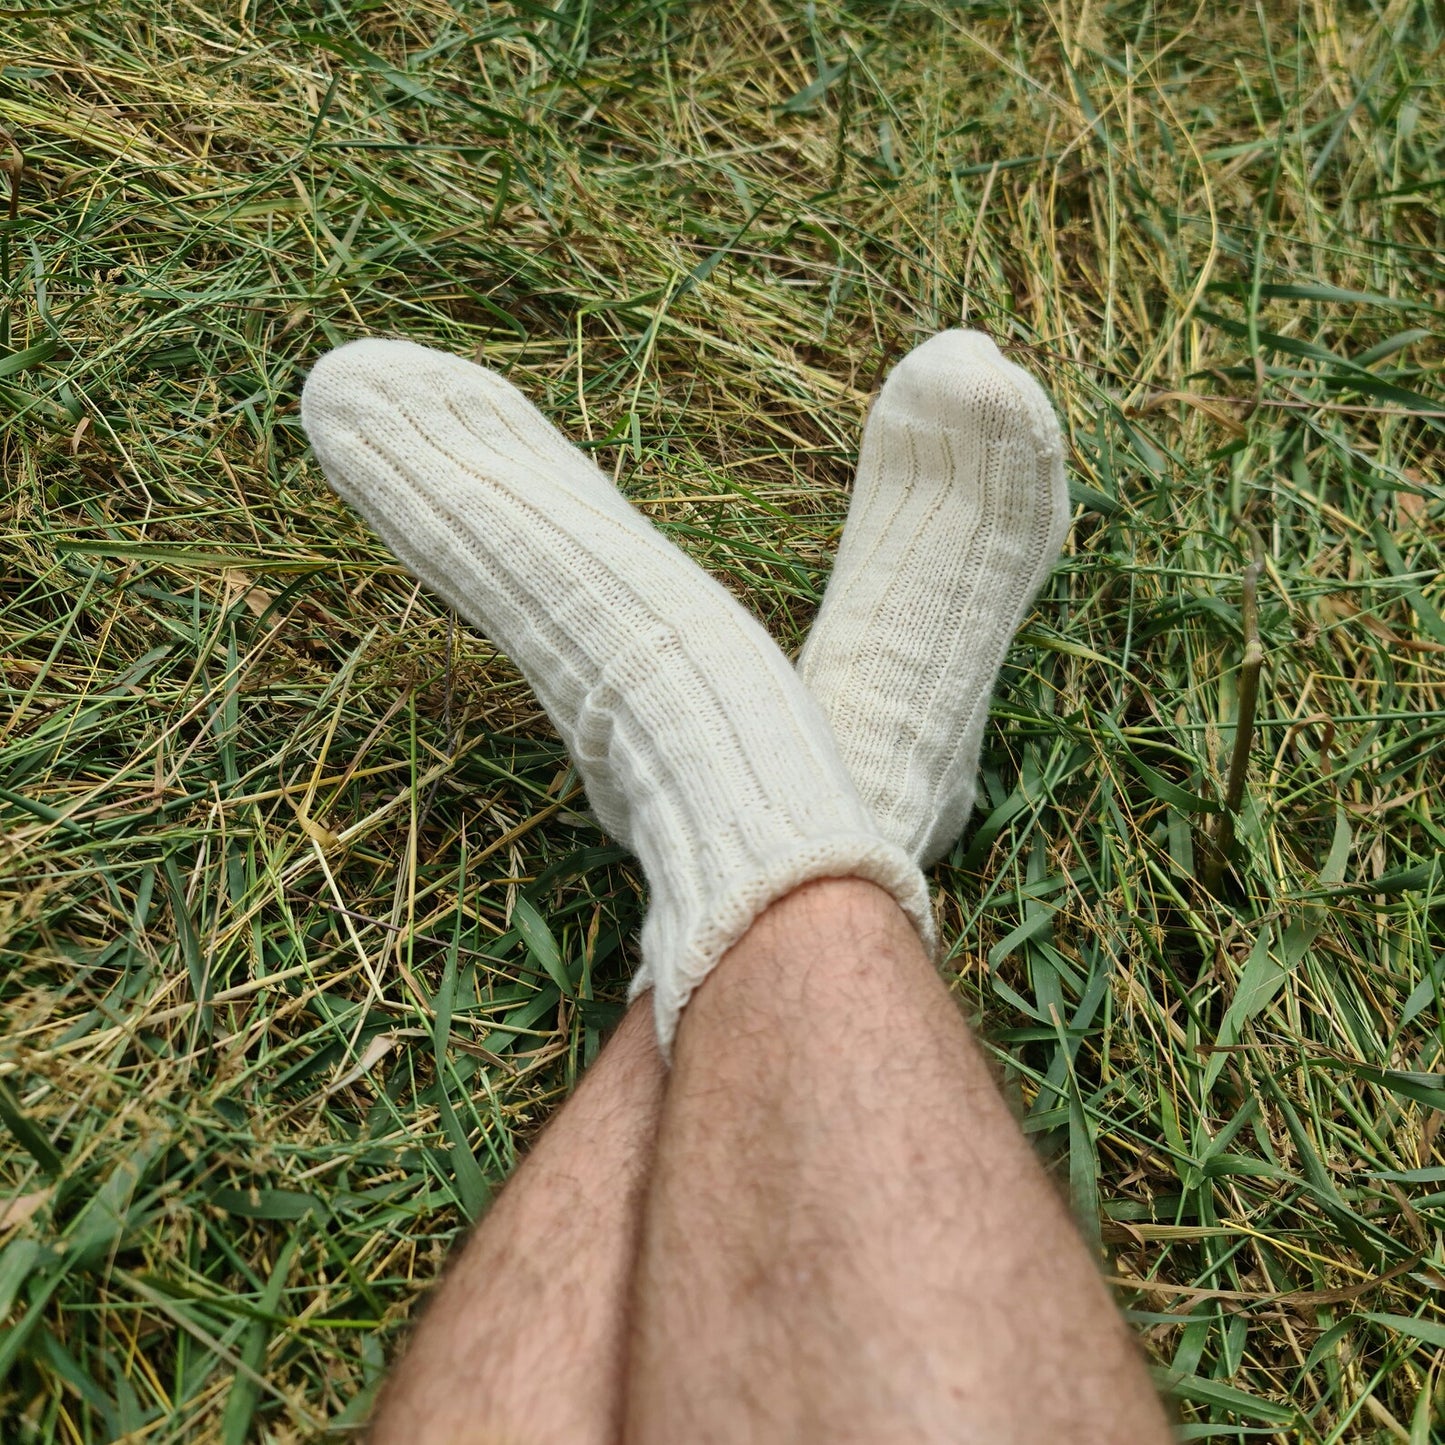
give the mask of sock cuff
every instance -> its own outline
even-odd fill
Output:
[[[740,875],[713,897],[704,911],[668,908],[666,899],[654,899],[641,934],[643,963],[629,991],[629,1003],[652,987],[657,1036],[664,1059],[669,1061],[679,1016],[697,987],[767,908],[805,884],[827,878],[856,878],[875,884],[893,897],[919,934],[930,956],[936,951],[936,931],[926,882],[917,864],[903,849],[872,834],[844,834],[821,840],[811,840],[785,855]]]

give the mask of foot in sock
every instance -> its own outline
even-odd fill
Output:
[[[1061,430],[1044,391],[979,332],[949,331],[935,336],[905,356],[890,374],[866,423],[859,469],[835,567],[797,669],[831,721],[845,764],[885,835],[926,864],[941,855],[960,835],[972,807],[980,749],[992,690],[1010,641],[1057,558],[1070,522]]]
[[[506,651],[527,678],[572,754],[602,826],[637,853],[652,892],[642,935],[643,981],[654,985],[654,1009],[664,1055],[687,997],[765,907],[803,883],[821,877],[863,877],[892,893],[928,941],[933,926],[922,876],[908,855],[881,835],[847,774],[822,711],[762,627],[718,584],[670,544],[503,378],[465,361],[406,342],[367,340],[341,347],[316,365],[303,391],[301,420],[330,482],[419,578]]]

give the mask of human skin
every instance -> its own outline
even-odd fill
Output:
[[[434,1440],[466,1445],[646,1445],[884,1441],[1155,1445],[1171,1433],[1140,1356],[1067,1212],[997,1090],[979,1049],[906,918],[886,893],[859,880],[827,880],[802,887],[765,911],[699,990],[682,1017],[672,1071],[665,1076],[636,1007],[449,1274],[384,1398],[373,1429],[375,1445]]]
[[[651,1010],[645,1000],[631,1009],[566,1104],[557,1113],[450,1267],[423,1313],[404,1356],[384,1388],[369,1432],[370,1445],[607,1445],[620,1437],[631,1283],[665,1077],[655,1041]]]
[[[974,1442],[1003,1445],[1060,1441],[1149,1445],[1170,1438],[1164,1414],[1135,1345],[1063,1205],[996,1088],[980,1051],[912,929],[890,897],[866,882],[829,880],[799,890],[764,913],[684,1012],[662,1113],[637,1269],[624,1438],[632,1445],[672,1442]]]

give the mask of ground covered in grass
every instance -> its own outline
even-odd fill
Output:
[[[979,325],[1047,383],[1070,431],[1077,518],[1068,556],[1015,647],[996,706],[978,815],[936,877],[955,982],[1196,1438],[1431,1441],[1445,1362],[1445,1060],[1441,1056],[1445,642],[1441,583],[1442,19],[1424,0],[1184,8],[1134,0],[961,3],[373,0],[27,2],[0,10],[0,160],[0,429],[0,1439],[17,1442],[313,1440],[360,1425],[386,1359],[450,1247],[593,1055],[623,996],[641,904],[630,862],[590,825],[565,755],[510,665],[413,584],[327,490],[298,430],[296,397],[308,364],[332,343],[379,330],[485,357],[601,458],[652,517],[796,646],[826,578],[868,396],[892,358],[940,326]],[[1246,571],[1257,554],[1261,683],[1230,867],[1204,886],[1239,717]]]

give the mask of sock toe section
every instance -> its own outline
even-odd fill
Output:
[[[891,372],[878,399],[870,429],[886,425],[961,432],[995,441],[1026,432],[1035,447],[1042,453],[1061,452],[1061,435],[1056,416],[1046,394],[1028,374],[1006,359],[992,340],[982,332],[955,330],[939,334],[909,353]]]
[[[552,428],[523,395],[503,377],[475,363],[408,341],[366,337],[334,349],[318,360],[304,386],[301,401],[302,423],[314,445],[323,444],[338,429],[369,431],[408,425],[430,433],[439,413],[454,409],[481,416],[507,410],[541,433]]]
[[[421,378],[440,375],[439,362],[456,360],[412,342],[380,338],[365,338],[346,343],[323,355],[313,367],[303,387],[301,402],[302,422],[309,436],[337,425],[352,425],[392,399],[387,385],[409,377]]]

